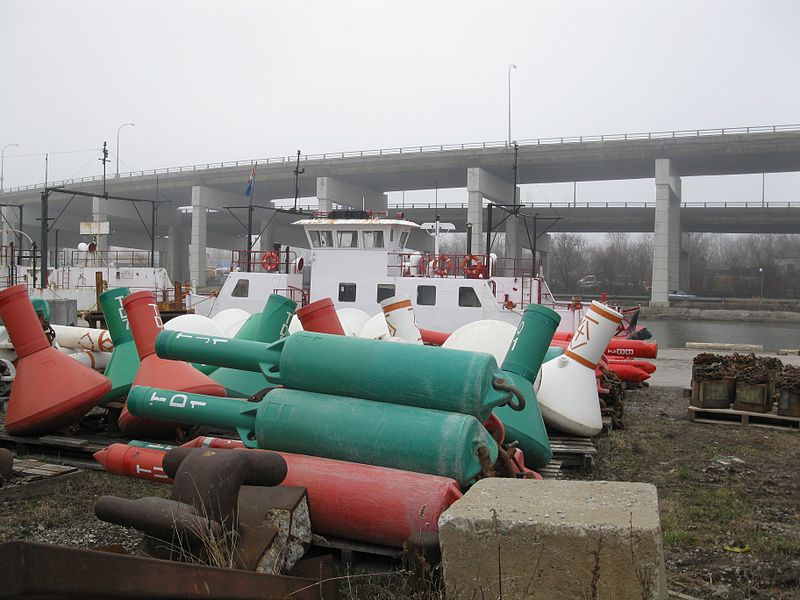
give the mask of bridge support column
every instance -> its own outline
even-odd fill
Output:
[[[468,197],[467,222],[472,223],[472,248],[474,253],[481,254],[485,251],[485,245],[483,215],[483,202],[484,198],[499,204],[511,204],[514,200],[514,185],[481,168],[467,168],[467,189]],[[508,257],[519,256],[521,252],[521,241],[519,236],[518,219],[512,216],[505,220],[506,239],[505,252]],[[493,214],[493,222],[496,223],[505,218],[508,214],[501,210],[496,210]]]
[[[261,231],[259,246],[260,250],[264,252],[272,250],[273,243],[278,242],[275,238],[275,213],[271,212],[265,214],[268,215],[261,219],[260,224],[259,231]],[[272,202],[268,203],[271,207]]]
[[[388,206],[388,196],[381,192],[353,185],[343,181],[329,177],[317,177],[317,188],[318,210],[323,211],[333,210],[333,205],[336,204],[357,210],[371,210],[386,211]]]
[[[549,269],[548,258],[550,243],[550,233],[546,233],[538,237],[536,244],[537,246],[537,253],[542,266],[542,273],[545,280],[549,279]]]
[[[655,164],[656,203],[653,254],[653,272],[650,305],[655,306],[669,306],[668,296],[669,290],[681,288],[681,219],[680,214],[681,192],[681,181],[670,159],[656,159]],[[686,268],[685,275],[689,275]]]
[[[206,268],[207,264],[206,255],[207,227],[207,208],[203,201],[203,188],[195,185],[192,189],[191,236],[189,250],[189,267],[191,284],[196,288],[200,288],[206,286]]]
[[[169,226],[168,232],[166,266],[169,276],[172,281],[179,281],[186,282],[190,280],[189,263],[188,242],[186,233],[190,230],[190,215],[178,212],[177,217],[178,224]]]
[[[94,196],[92,199],[92,222],[96,223],[110,221],[105,211],[107,201],[102,197]],[[108,251],[109,247],[109,242],[110,236],[102,235],[96,236],[97,251],[102,252]]]

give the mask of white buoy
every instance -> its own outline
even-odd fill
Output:
[[[464,325],[453,332],[441,347],[446,348],[488,353],[494,356],[498,365],[502,365],[517,328],[509,323],[496,320],[479,320]]]
[[[546,422],[567,433],[580,436],[594,436],[602,430],[602,422],[595,373],[596,366],[622,319],[622,314],[594,300],[580,324],[564,354],[543,364],[541,372],[541,383],[538,390],[537,397],[542,414]]]
[[[356,337],[366,323],[370,319],[370,315],[361,309],[353,308],[342,308],[336,310],[338,316],[346,336]]]
[[[201,335],[205,335],[219,337],[226,337],[219,325],[207,317],[195,314],[184,314],[169,320],[164,325],[164,329],[171,331],[176,331]]]
[[[373,339],[384,339],[391,336],[388,328],[386,322],[383,312],[380,312],[370,318],[364,325],[358,333],[358,338]]]
[[[56,335],[55,339],[58,344],[64,347],[83,350],[111,352],[114,347],[111,337],[108,330],[52,324],[51,326]]]
[[[107,367],[111,357],[111,352],[101,352],[80,350],[72,353],[68,353],[69,357],[86,366],[95,370],[102,371]]]
[[[291,320],[288,328],[288,332],[290,335],[297,332],[304,331],[302,324],[298,316],[294,314]]]
[[[423,343],[419,329],[415,321],[415,316],[413,306],[408,295],[396,295],[380,302],[387,327],[391,337],[398,337],[404,339],[406,342],[418,345],[423,345]]]
[[[233,338],[245,322],[251,315],[245,311],[237,308],[229,308],[218,312],[211,320],[219,326],[225,337]]]

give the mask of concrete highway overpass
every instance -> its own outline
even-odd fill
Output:
[[[440,207],[439,214],[463,231],[467,221],[473,225],[473,246],[482,247],[487,202],[510,203],[514,197],[514,162],[518,184],[655,178],[655,198],[640,203],[559,205],[539,204],[523,209],[523,213],[563,217],[551,231],[653,231],[655,235],[653,291],[655,302],[665,301],[667,290],[681,286],[681,231],[734,232],[794,232],[800,219],[800,204],[681,206],[681,177],[692,176],[800,171],[800,126],[703,130],[524,140],[515,145],[496,143],[424,146],[301,156],[300,165],[304,170],[302,196],[316,196],[321,210],[335,205],[387,209],[386,192],[440,188],[467,188],[467,203]],[[256,232],[264,228],[264,246],[274,241],[304,246],[298,232],[289,225],[295,216],[270,211],[271,201],[294,197],[296,156],[229,163],[196,165],[122,174],[105,180],[110,195],[167,201],[158,210],[157,248],[166,253],[173,278],[202,282],[205,275],[205,246],[234,249],[243,247],[245,230],[231,213],[246,221],[245,205],[244,187],[253,164],[257,165],[256,205],[263,206],[254,212]],[[110,220],[112,229],[111,244],[148,249],[149,205],[139,204],[139,216],[131,202],[54,195],[50,196],[48,217],[58,216],[59,246],[75,246],[79,221]],[[14,207],[3,208],[4,224],[15,224],[22,206],[24,229],[38,241],[42,184],[6,190],[0,200]],[[505,221],[506,253],[518,254],[524,238],[517,219]],[[97,177],[51,183],[102,196],[103,181]],[[420,222],[433,220],[434,210],[417,204],[405,208],[407,218]],[[190,265],[186,247],[194,245]]]

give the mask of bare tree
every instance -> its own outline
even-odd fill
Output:
[[[551,238],[551,245],[548,260],[553,289],[562,293],[574,292],[577,288],[577,281],[585,274],[589,260],[590,249],[587,240],[579,234],[563,233],[561,234],[553,234]]]

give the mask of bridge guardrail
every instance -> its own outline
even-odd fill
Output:
[[[533,146],[584,143],[599,143],[611,141],[628,141],[685,138],[727,135],[746,135],[766,133],[800,132],[800,124],[683,130],[557,137],[523,139],[515,142],[520,146]],[[330,160],[431,152],[461,151],[465,150],[510,147],[508,141],[493,141],[456,144],[425,145],[301,155],[301,161]],[[119,173],[119,179],[152,175],[172,175],[201,170],[235,167],[251,167],[255,165],[284,164],[293,164],[297,159],[297,155],[199,164]],[[87,177],[50,182],[51,186],[102,181],[102,175]],[[33,190],[43,187],[42,183],[5,189],[5,193]]]
[[[601,208],[650,208],[655,209],[656,201],[582,202],[561,201],[563,202],[522,202],[519,206],[530,208],[582,208],[594,209]],[[779,202],[717,201],[715,202],[686,202],[681,204],[681,208],[792,208],[797,207],[798,203],[789,201]],[[416,209],[467,209],[468,203],[464,202],[417,202],[394,203],[387,207],[393,210]]]

